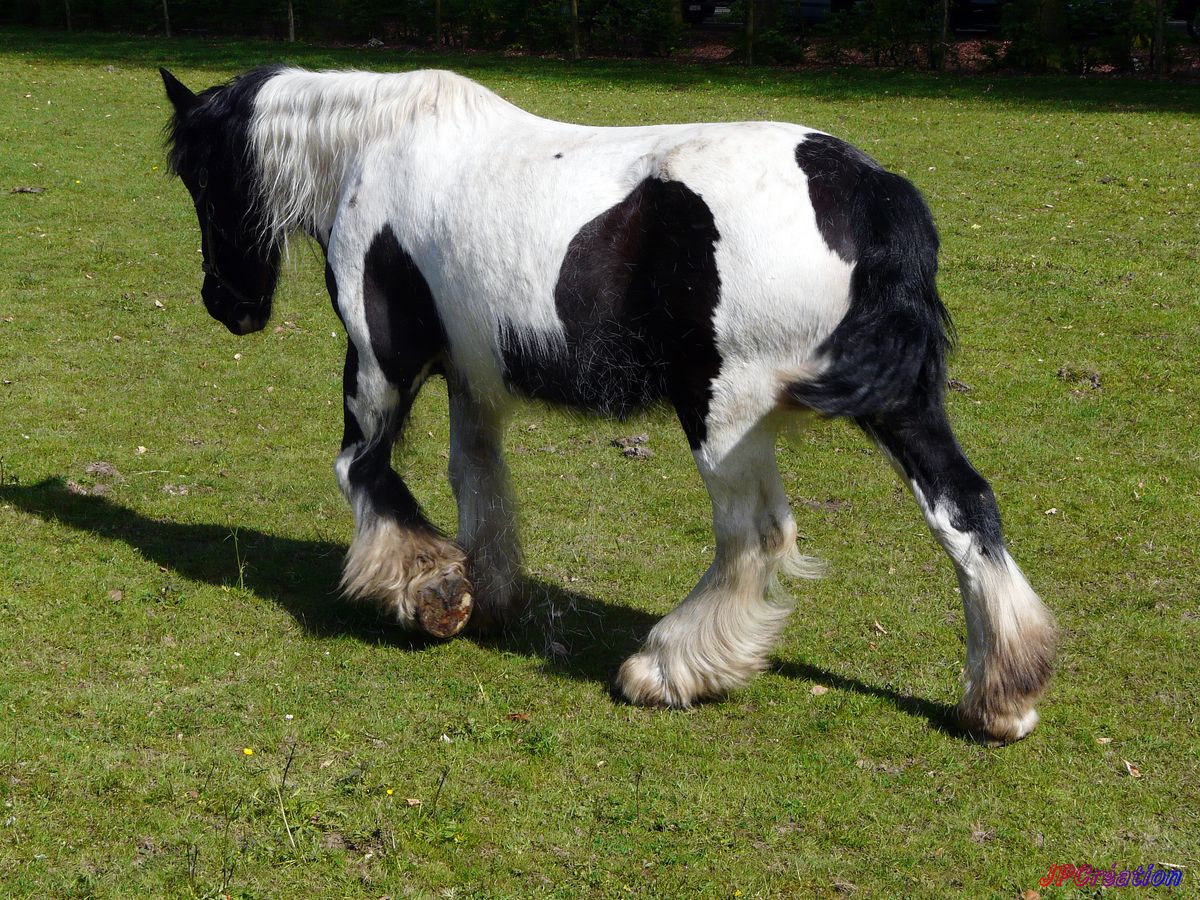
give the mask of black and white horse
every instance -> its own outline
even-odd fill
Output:
[[[517,602],[520,555],[502,445],[503,424],[516,398],[532,398],[617,417],[664,399],[674,407],[712,500],[716,558],[689,595],[651,630],[642,649],[622,664],[617,685],[630,702],[684,707],[741,685],[762,668],[788,616],[789,606],[768,596],[778,572],[812,577],[818,566],[795,550],[797,530],[775,463],[775,438],[782,421],[806,412],[852,418],[877,443],[911,489],[933,534],[955,564],[965,611],[968,657],[959,716],[968,731],[989,742],[1017,741],[1037,724],[1034,703],[1049,679],[1055,646],[1054,621],[1005,548],[993,493],[957,444],[943,407],[949,320],[935,287],[938,239],[930,213],[915,187],[838,138],[789,124],[766,122],[599,128],[549,121],[524,112],[468,79],[440,70],[400,74],[322,73],[275,67],[259,69],[197,95],[162,71],[175,114],[169,127],[170,163],[196,201],[204,261],[203,300],[209,312],[237,335],[262,329],[269,318],[283,244],[294,231],[312,235],[325,251],[328,290],[349,338],[344,374],[344,438],[334,469],[357,522],[342,578],[346,593],[381,603],[402,625],[447,638],[466,624],[486,630],[503,624]],[[449,474],[458,505],[457,541],[433,528],[391,463],[391,453],[419,388],[435,372],[449,385],[451,430]]]

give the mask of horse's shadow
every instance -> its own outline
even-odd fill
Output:
[[[32,485],[0,485],[0,500],[42,519],[124,543],[164,569],[192,580],[224,587],[239,586],[273,602],[289,613],[306,634],[319,639],[348,636],[366,643],[420,652],[432,642],[402,630],[370,607],[343,601],[336,591],[345,546],[329,541],[286,538],[255,530],[208,523],[185,523],[151,518],[99,496],[78,494],[68,489],[63,480],[51,478]],[[524,586],[529,608],[519,621],[495,637],[470,637],[482,646],[498,647],[539,659],[546,672],[611,685],[618,663],[637,648],[656,618],[646,612],[615,605],[537,578],[528,578]],[[937,730],[958,735],[952,707],[895,692],[803,662],[775,661],[771,670],[785,677],[812,680],[834,688],[882,699],[904,713],[925,718]]]

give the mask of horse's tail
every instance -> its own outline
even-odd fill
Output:
[[[842,229],[833,247],[855,262],[850,281],[850,300],[847,314],[817,349],[814,375],[787,379],[784,392],[785,400],[830,416],[861,418],[881,414],[906,403],[921,393],[940,399],[945,385],[946,357],[953,343],[953,326],[936,288],[938,237],[930,211],[918,190],[906,179],[886,171],[864,156],[866,162],[848,192],[823,198],[813,191],[814,207],[821,201],[838,204],[832,211]]]

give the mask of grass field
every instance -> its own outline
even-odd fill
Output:
[[[1194,390],[1200,344],[1200,91],[1195,84],[921,76],[855,71],[803,72],[421,54],[0,31],[0,659],[0,895],[16,897],[108,896],[361,897],[402,896],[1021,897],[1053,864],[1184,865],[1182,896],[1200,882],[1200,558],[1200,430]],[[830,559],[831,576],[796,588],[797,609],[770,671],[727,701],[680,714],[617,705],[606,688],[615,666],[693,584],[711,557],[708,502],[678,427],[665,411],[628,423],[588,422],[529,406],[508,433],[533,601],[532,617],[504,639],[423,644],[339,602],[333,591],[352,523],[330,472],[339,439],[342,333],[323,293],[316,250],[298,245],[266,332],[239,340],[208,318],[199,302],[199,238],[184,187],[163,177],[161,63],[196,88],[277,58],[319,67],[456,67],[537,114],[596,124],[764,118],[799,121],[854,141],[924,190],[944,235],[942,290],[959,328],[950,411],[975,464],[995,482],[1012,551],[1061,621],[1065,642],[1039,730],[1019,745],[991,751],[964,740],[949,723],[965,647],[953,573],[892,471],[853,428],[830,422],[803,433],[778,451],[807,552]],[[433,382],[422,397],[398,466],[438,522],[451,525],[444,385]],[[647,432],[652,459],[625,460],[611,439]]]

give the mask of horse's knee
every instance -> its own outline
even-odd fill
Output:
[[[353,486],[350,475],[351,466],[355,455],[353,447],[346,447],[341,450],[335,458],[333,466],[335,477],[342,493],[348,500],[352,500],[353,494]]]
[[[758,543],[761,551],[771,563],[776,563],[788,555],[798,538],[798,528],[793,516],[786,507],[769,509],[760,518],[758,524]]]

